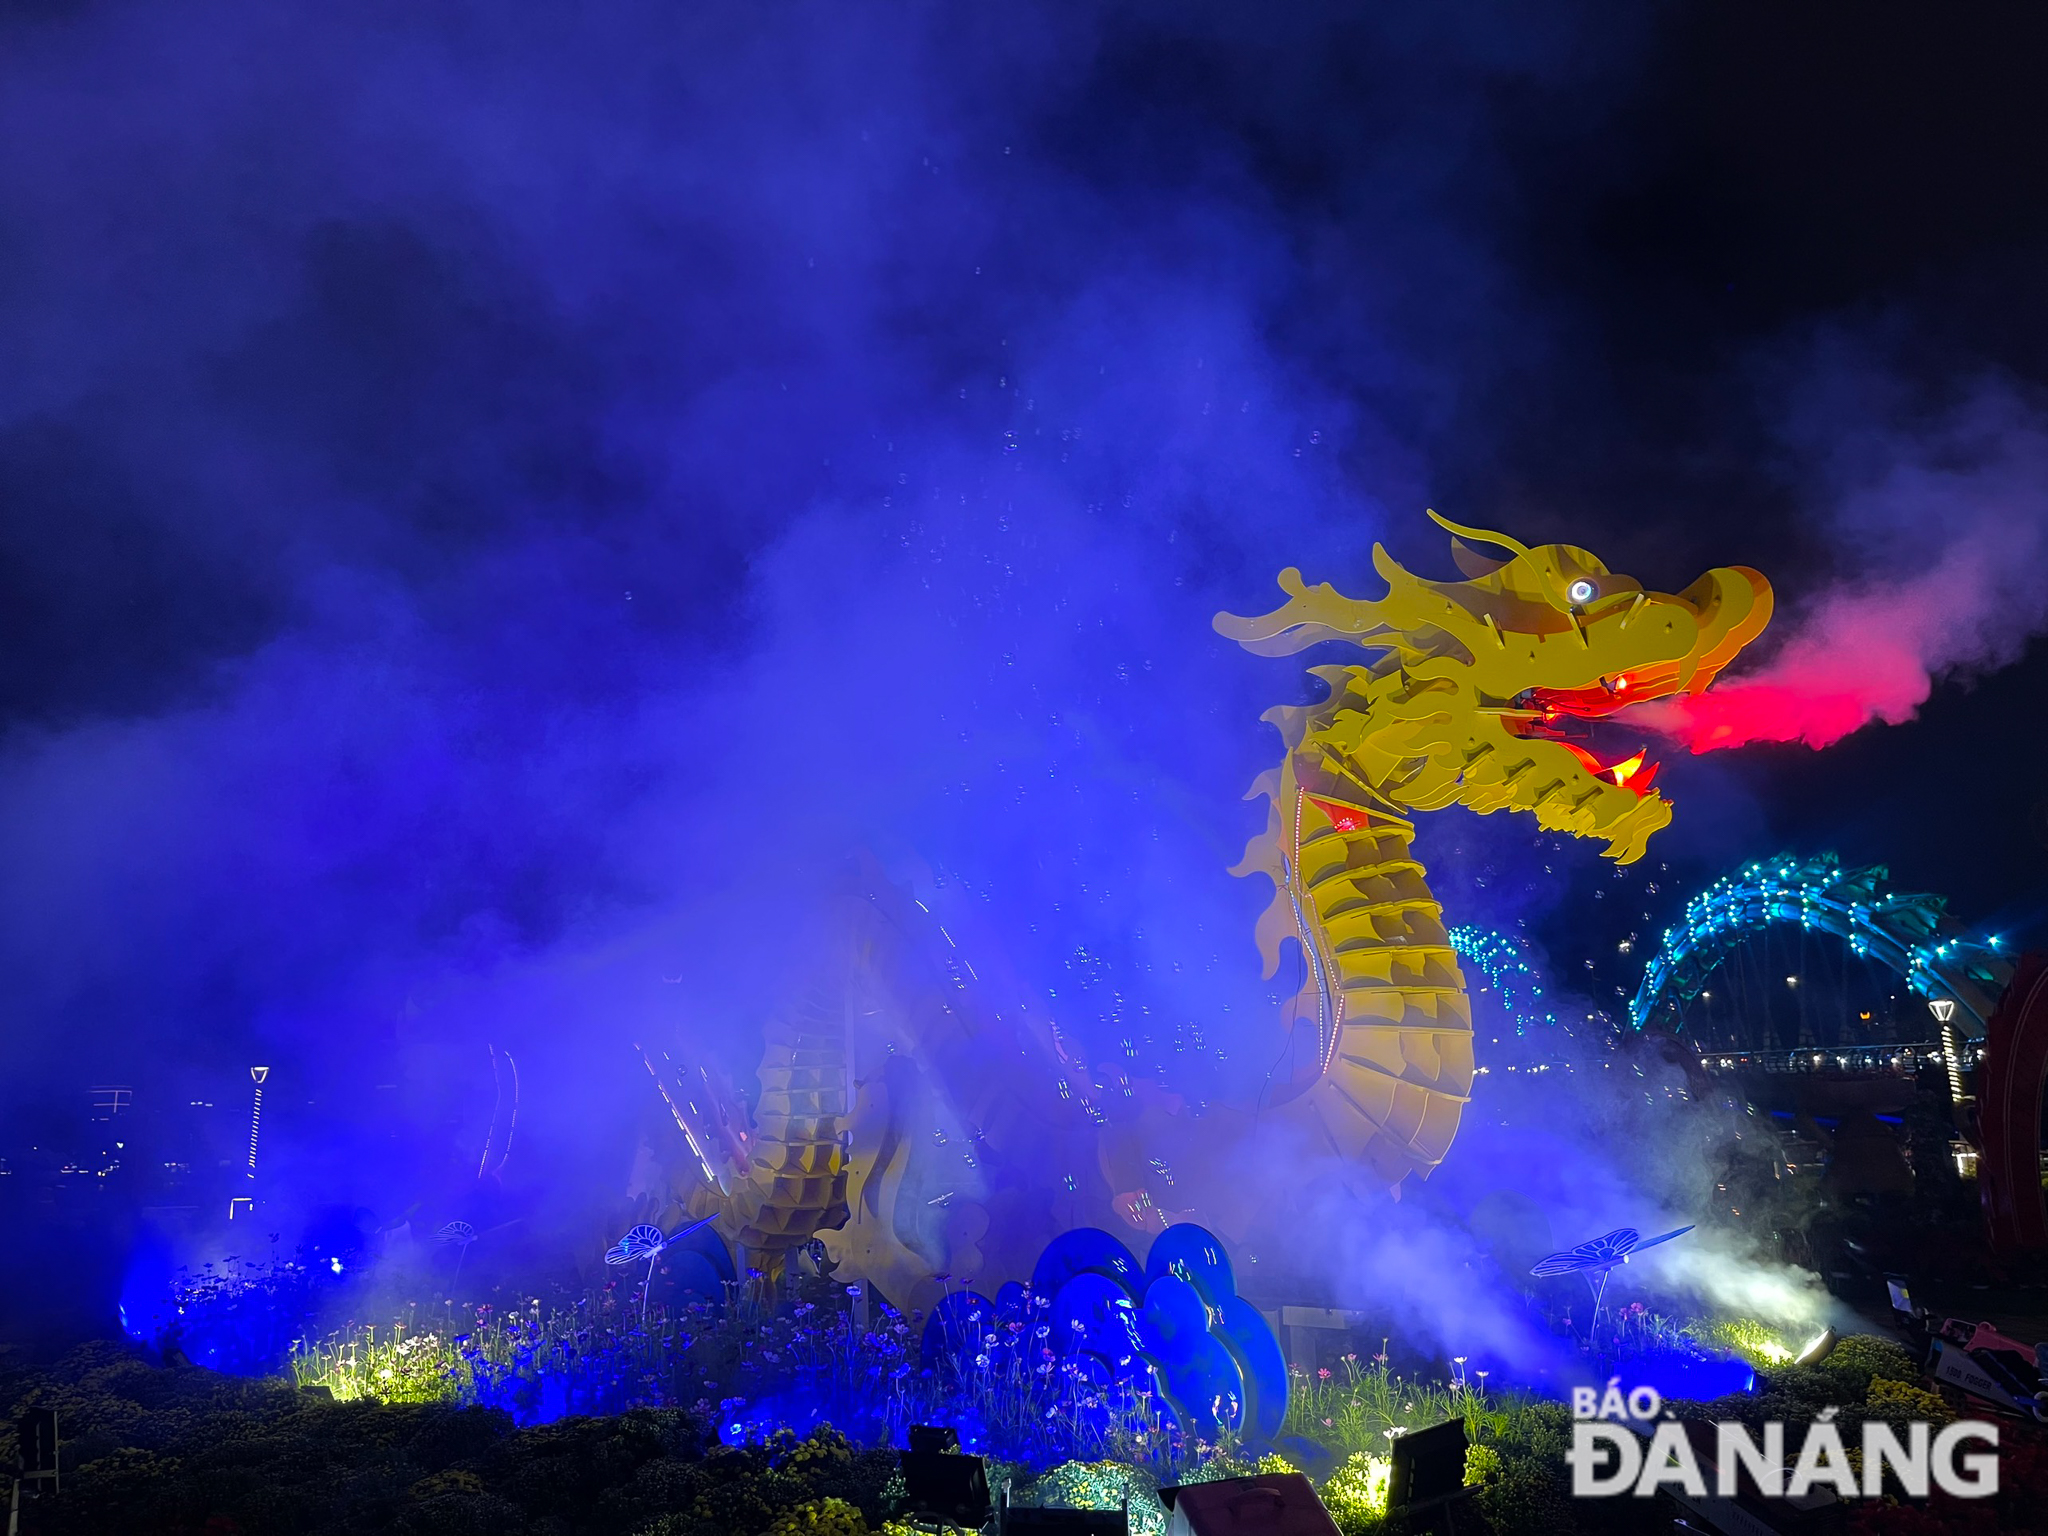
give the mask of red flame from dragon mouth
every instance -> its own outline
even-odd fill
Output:
[[[1646,749],[1639,749],[1631,756],[1603,766],[1592,753],[1572,743],[1564,742],[1565,746],[1578,757],[1592,776],[1640,795],[1646,794],[1655,780],[1660,765],[1648,759]]]
[[[1656,777],[1659,765],[1648,758],[1647,749],[1639,749],[1632,755],[1606,764],[1574,736],[1582,736],[1576,722],[1597,720],[1614,714],[1630,704],[1630,677],[1622,675],[1583,689],[1563,690],[1533,689],[1517,701],[1533,713],[1515,720],[1511,727],[1518,735],[1554,741],[1573,753],[1591,776],[1641,795],[1647,793]]]
[[[1639,794],[1647,789],[1656,774],[1658,764],[1648,763],[1646,750],[1640,748],[1634,755],[1607,768],[1596,770],[1596,776],[1611,779],[1617,786],[1634,788]]]

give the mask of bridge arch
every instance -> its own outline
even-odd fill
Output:
[[[1783,855],[1744,866],[1692,898],[1680,923],[1664,932],[1662,948],[1646,964],[1643,979],[1630,1005],[1630,1022],[1639,1029],[1658,1023],[1674,1030],[1682,1028],[1686,1008],[1739,946],[1775,923],[1843,938],[1852,953],[1890,968],[1922,999],[1954,1001],[1954,1028],[1965,1037],[1981,1037],[2013,970],[1998,938],[1976,940],[1947,912],[1945,900],[1937,895],[1891,891],[1887,867],[1844,868],[1832,852],[1801,858]]]

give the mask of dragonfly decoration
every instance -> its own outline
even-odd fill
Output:
[[[703,1227],[716,1218],[708,1216],[666,1236],[660,1227],[650,1224],[636,1224],[606,1252],[605,1260],[608,1265],[619,1267],[646,1260],[649,1266],[643,1289],[641,1314],[643,1323],[654,1265],[665,1251],[683,1238]]]
[[[1593,1330],[1597,1328],[1606,1282],[1613,1269],[1628,1262],[1633,1255],[1683,1235],[1694,1229],[1691,1224],[1645,1240],[1637,1229],[1628,1227],[1619,1228],[1568,1249],[1552,1253],[1533,1266],[1530,1272],[1536,1278],[1576,1273],[1584,1275],[1594,1291]]]

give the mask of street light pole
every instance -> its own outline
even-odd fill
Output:
[[[248,1148],[246,1179],[252,1183],[256,1179],[263,1086],[270,1069],[266,1064],[249,1068],[253,1086],[252,1115]],[[254,1200],[252,1195],[231,1198],[229,1206],[229,1220],[234,1219],[238,1207],[247,1204],[253,1213]]]

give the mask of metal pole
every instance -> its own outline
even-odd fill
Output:
[[[262,1095],[262,1086],[270,1069],[266,1066],[252,1066],[250,1072],[254,1088],[248,1155],[248,1177],[253,1180],[256,1171]]]

